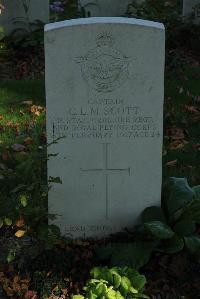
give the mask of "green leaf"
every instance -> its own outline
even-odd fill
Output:
[[[96,253],[99,258],[99,259],[104,260],[110,259],[110,261],[111,265],[116,266],[127,266],[131,267],[135,269],[138,269],[143,266],[148,262],[150,257],[153,250],[157,245],[159,243],[156,241],[136,241],[132,243],[114,243],[103,246],[98,246],[95,250]]]
[[[179,209],[183,208],[191,201],[194,196],[195,192],[194,191],[188,184],[187,179],[183,178],[179,178],[172,177],[169,181],[168,186],[167,186],[170,193],[168,197],[165,198],[164,203],[166,209],[169,217],[173,217],[174,213],[176,213]]]
[[[98,296],[105,295],[107,291],[107,286],[102,282],[100,282],[96,287],[96,293]]]
[[[90,271],[90,275],[95,279],[100,279],[101,278],[101,274],[102,274],[101,268],[97,267],[95,267]]]
[[[95,294],[91,291],[90,291],[87,297],[89,299],[95,299],[99,296],[96,294]]]
[[[199,253],[200,255],[200,237],[196,236],[192,236],[190,237],[186,237],[184,238],[185,242],[185,245],[188,250],[192,253],[194,254],[195,253]]]
[[[120,291],[122,295],[126,297],[128,293],[131,286],[131,282],[127,277],[123,276],[121,279]]]
[[[135,286],[136,284],[143,289],[146,282],[145,276],[139,274],[135,269],[127,267],[114,267],[109,269],[108,267],[96,267],[91,270],[91,276],[98,277],[98,279],[94,278],[89,280],[86,285],[83,289],[85,291],[85,297],[89,299],[98,299],[96,298],[103,299],[101,298],[108,299],[115,299],[136,298],[148,298],[139,290]],[[114,277],[118,278],[116,279],[116,285],[114,285],[115,282]],[[119,290],[116,289],[119,287]]]
[[[28,200],[27,196],[25,195],[20,195],[19,200],[22,206],[25,207],[27,206]]]
[[[73,294],[72,299],[84,299],[84,296],[80,295],[74,295]]]
[[[116,299],[125,299],[118,290],[116,293]]]
[[[113,284],[113,277],[111,272],[110,269],[104,268],[103,267],[104,271],[103,275],[102,279],[103,278],[111,284]]]
[[[189,236],[193,233],[194,233],[196,227],[195,222],[190,220],[191,219],[186,220],[184,219],[176,223],[173,228],[176,233],[181,236]]]
[[[141,217],[143,223],[147,222],[156,221],[160,221],[165,223],[166,221],[165,216],[162,209],[160,207],[156,206],[152,206],[147,208],[142,212]]]
[[[178,235],[174,235],[174,237],[168,240],[164,240],[159,248],[161,251],[167,253],[172,254],[182,251],[184,247],[184,243],[183,238],[179,237]]]
[[[7,257],[7,262],[10,263],[13,261],[14,261],[16,254],[16,249],[10,249]]]
[[[133,294],[137,294],[138,292],[138,290],[137,290],[131,286],[129,289],[129,291]]]
[[[133,243],[123,244],[118,244],[112,254],[111,259],[111,264],[115,266],[128,266],[133,268],[138,269],[147,263],[156,244],[155,242],[149,242],[137,241]]]
[[[115,289],[119,288],[120,284],[121,284],[121,280],[122,278],[121,277],[114,268],[110,268],[112,269],[110,270],[112,274],[113,278],[113,282],[114,288],[117,288]]]
[[[169,239],[173,237],[174,235],[174,233],[169,226],[162,222],[158,221],[151,221],[153,222],[144,223],[144,226],[147,231],[151,233],[152,236],[159,240],[165,239]]]
[[[12,219],[6,217],[5,219],[4,217],[4,222],[7,226],[11,226],[12,224]]]
[[[182,213],[181,218],[181,219],[191,221],[192,223],[192,221],[196,223],[200,223],[200,200],[196,199],[193,199],[184,210]]]
[[[200,185],[196,186],[195,186],[192,188],[194,192],[194,195],[195,199],[199,199],[200,201]]]
[[[143,291],[146,283],[147,283],[146,277],[145,276],[140,274],[135,270],[134,271],[134,275],[133,273],[131,281],[133,286],[133,287],[137,289],[139,291]]]
[[[106,298],[111,299],[116,299],[116,291],[114,290],[110,287],[107,292],[106,294]]]

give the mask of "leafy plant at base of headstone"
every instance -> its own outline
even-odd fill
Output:
[[[185,249],[191,253],[198,254],[200,253],[200,237],[197,228],[200,223],[200,186],[190,187],[186,179],[184,178],[177,178],[171,177],[165,188],[166,193],[162,202],[161,208],[157,207],[150,207],[144,210],[142,214],[142,218],[143,226],[142,225],[143,234],[147,234],[152,240],[156,240],[158,243],[156,250],[168,253],[175,253]]]
[[[123,243],[111,243],[106,245],[98,246],[95,251],[97,255],[98,258],[113,266],[127,266],[132,267],[136,269],[138,269],[147,264],[153,251],[156,247],[158,243],[157,241],[141,240],[138,239],[128,243],[127,242]]]
[[[84,298],[88,299],[95,298],[99,299],[103,298],[108,299],[113,299],[136,298],[150,298],[144,294],[144,289],[146,282],[145,276],[139,274],[135,269],[127,267],[122,268],[118,267],[109,268],[105,267],[97,267],[92,269],[90,273],[92,277],[87,283],[83,289],[85,292],[85,296],[79,295],[72,296],[72,299],[84,299]]]
[[[12,257],[20,255],[20,250],[26,247],[28,252],[32,252],[31,255],[35,255],[31,249],[32,246],[36,246],[46,249],[50,249],[56,244],[57,244],[60,237],[60,230],[56,225],[48,224],[48,219],[52,220],[56,218],[56,215],[48,214],[48,191],[52,183],[61,183],[60,179],[51,177],[47,183],[46,176],[46,162],[49,157],[46,156],[46,146],[43,146],[43,150],[37,150],[30,152],[25,159],[17,161],[17,156],[13,156],[11,160],[6,163],[0,163],[0,173],[1,177],[0,184],[1,193],[0,204],[0,229],[5,239],[9,238],[13,240],[13,247],[9,244],[9,254],[11,257],[11,251],[16,253]],[[36,255],[38,250],[34,250]],[[11,261],[12,261],[12,258],[7,258]]]
[[[138,269],[147,264],[151,256],[154,251],[159,251],[171,254],[181,251],[185,248],[187,250],[192,254],[196,254],[200,253],[200,237],[197,232],[197,228],[200,223],[200,186],[196,186],[192,188],[188,185],[187,180],[183,178],[170,178],[169,182],[165,188],[165,197],[162,202],[162,208],[157,206],[149,207],[144,210],[142,214],[142,225],[137,226],[134,228],[133,241],[128,243],[111,243],[97,247],[96,249],[96,253],[99,259],[116,266],[123,266],[127,265]]]

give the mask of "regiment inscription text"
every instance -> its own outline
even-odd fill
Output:
[[[64,116],[51,117],[52,133],[52,138],[54,139],[64,137],[71,139],[95,139],[128,138],[156,138],[161,136],[157,126],[156,122],[151,115],[145,115],[141,107],[133,105],[128,105],[121,99],[88,99],[87,105],[79,106],[71,106],[65,111]]]

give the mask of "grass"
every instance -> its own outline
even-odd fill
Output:
[[[163,174],[164,180],[171,176],[187,177],[192,186],[200,183],[200,171],[199,167],[200,163],[200,87],[199,83],[200,77],[200,68],[196,66],[191,67],[166,73],[165,88],[165,104],[164,125],[165,129],[164,138]]]
[[[41,81],[14,81],[2,82],[0,85],[0,148],[5,148],[6,146],[10,146],[16,143],[22,144],[27,138],[33,138],[35,144],[39,142],[39,136],[42,132],[40,131],[44,130],[45,124],[45,117],[44,110],[45,104],[44,85],[44,81],[40,80]]]
[[[45,93],[44,80],[15,80],[11,80],[9,81],[5,81],[0,83],[0,105],[5,105],[6,108],[9,104],[11,104],[16,105],[21,103],[23,101],[27,100],[31,100],[36,104],[41,105],[45,105]]]
[[[199,167],[200,163],[200,86],[199,82],[200,78],[199,66],[194,66],[166,72],[165,85],[164,128],[165,126],[164,136],[163,159],[163,182],[170,176],[187,177],[191,185],[197,185],[200,181],[200,171]],[[44,80],[23,81],[10,81],[0,83],[0,127],[1,131],[0,140],[0,148],[4,148],[7,146],[11,146],[15,143],[24,144],[24,140],[31,137],[36,145],[38,146],[45,127],[45,112],[36,107],[45,107],[45,101]],[[35,110],[31,111],[32,106],[36,106]]]

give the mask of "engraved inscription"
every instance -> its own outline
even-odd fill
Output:
[[[130,167],[126,169],[119,168],[113,169],[115,168],[109,168],[108,157],[109,159],[109,155],[108,151],[109,149],[109,145],[110,144],[106,143],[104,144],[103,145],[103,168],[99,169],[95,168],[89,169],[81,169],[82,172],[93,172],[102,173],[104,179],[105,201],[106,202],[105,215],[107,220],[109,217],[109,210],[108,212],[109,204],[109,199],[108,195],[109,191],[108,180],[109,175],[113,174],[117,172],[121,173],[124,172],[128,173],[130,177],[130,172],[131,168]]]
[[[62,137],[66,137],[68,139],[89,139],[110,140],[113,138],[133,139],[138,138],[157,138],[161,136],[156,123],[152,116],[144,114],[141,107],[125,104],[124,99],[93,98],[88,100],[87,105],[70,107],[64,112],[64,116],[60,117],[51,117],[52,131],[52,138],[54,139]]]
[[[128,69],[129,63],[129,59],[122,53],[118,50],[113,47],[114,40],[111,34],[104,32],[97,37],[97,47],[89,51],[85,56],[76,58],[74,61],[80,64],[82,76],[89,86],[93,89],[100,93],[106,93],[111,92],[120,87],[128,78],[129,73]]]
[[[106,225],[66,225],[64,230],[66,234],[72,233],[72,234],[76,232],[81,232],[83,235],[84,236],[86,232],[86,231],[95,232],[108,232],[110,233],[116,231],[116,226]]]

